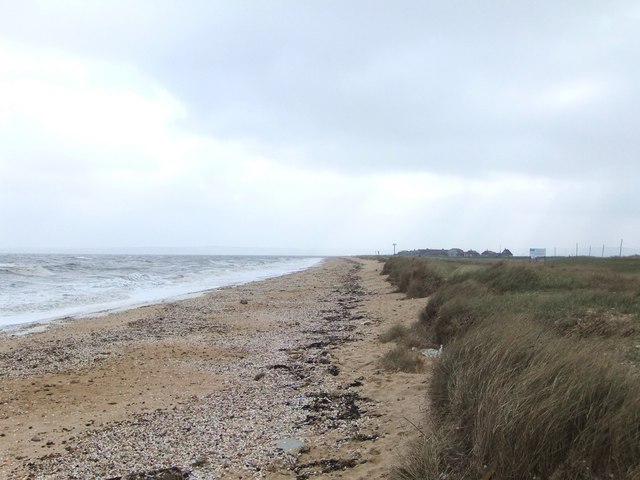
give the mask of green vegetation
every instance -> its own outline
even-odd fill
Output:
[[[430,262],[420,259],[412,257],[394,257],[385,263],[382,274],[388,275],[389,281],[394,285],[398,287],[398,291],[406,294],[408,298],[418,298],[425,297],[436,291],[441,285],[443,280],[442,273],[433,266],[435,262]]]
[[[400,347],[419,334],[424,345],[444,344],[443,355],[434,366],[430,389],[432,434],[423,436],[409,452],[394,473],[396,479],[438,478],[443,473],[450,479],[476,479],[490,471],[498,479],[640,479],[640,259],[575,259],[530,263],[526,261],[429,261],[421,268],[420,259],[390,258],[384,267],[392,282],[400,288],[402,278],[416,278],[415,271],[427,270],[439,281],[415,325],[383,334]]]

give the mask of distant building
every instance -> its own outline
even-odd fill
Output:
[[[434,258],[477,258],[481,257],[488,258],[498,258],[503,257],[507,258],[514,257],[510,250],[505,249],[500,253],[489,250],[486,250],[481,254],[472,249],[465,251],[459,248],[442,249],[438,249],[424,248],[426,249],[406,250],[401,251],[396,255],[403,256],[408,256]]]
[[[443,249],[430,249],[420,249],[408,251],[402,251],[398,253],[398,255],[405,256],[409,256],[428,257],[432,258],[437,257],[448,257],[448,251]]]

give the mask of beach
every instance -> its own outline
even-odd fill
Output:
[[[373,260],[331,258],[314,268],[274,278],[216,290],[198,297],[123,311],[103,316],[51,323],[47,328],[23,335],[0,333],[0,478],[58,479],[75,478],[144,478],[139,474],[164,471],[166,478],[339,478],[385,478],[407,441],[419,434],[424,413],[430,359],[425,358],[426,374],[390,373],[380,367],[379,360],[389,347],[378,342],[378,335],[395,323],[413,323],[425,299],[407,300],[380,276],[382,264]]]

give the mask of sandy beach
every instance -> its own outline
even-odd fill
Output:
[[[21,479],[113,478],[145,478],[141,474],[166,470],[164,479],[267,478],[385,478],[407,439],[418,434],[424,413],[429,359],[425,359],[427,373],[415,374],[385,372],[378,361],[391,346],[379,343],[378,334],[396,323],[410,324],[424,305],[424,299],[406,300],[379,275],[382,263],[357,259],[329,259],[312,269],[263,281],[217,290],[196,298],[135,309],[103,316],[52,323],[47,329],[24,335],[0,333],[0,478]]]

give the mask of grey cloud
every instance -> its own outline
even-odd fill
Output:
[[[407,1],[403,2],[111,2],[99,5],[74,3],[72,8],[16,2],[2,19],[2,32],[10,39],[70,50],[80,54],[138,66],[187,105],[189,115],[185,127],[219,137],[250,142],[274,154],[294,147],[299,157],[286,156],[286,161],[349,172],[376,171],[427,171],[464,176],[488,175],[499,172],[553,176],[596,176],[614,178],[622,167],[639,174],[640,162],[633,161],[640,145],[637,134],[640,94],[635,91],[640,62],[635,53],[640,45],[640,11],[634,2],[434,2]],[[601,86],[587,102],[573,106],[541,105],[545,92],[581,81],[592,81]]]

